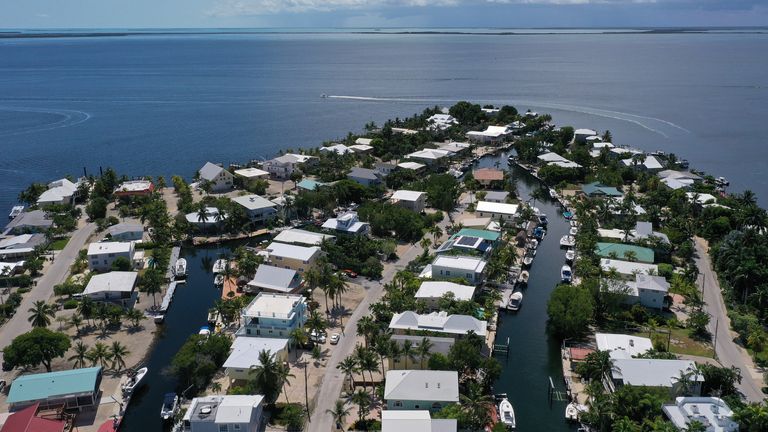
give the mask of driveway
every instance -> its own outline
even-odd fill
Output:
[[[722,365],[728,367],[734,366],[742,370],[743,380],[737,387],[750,402],[758,402],[766,398],[760,389],[764,386],[762,372],[757,369],[748,352],[734,341],[738,337],[737,333],[732,331],[716,273],[713,270],[704,239],[695,238],[696,255],[695,259],[699,272],[704,278],[704,293],[705,309],[712,316],[708,329],[714,338],[716,330],[716,350],[717,358]]]
[[[65,281],[69,274],[70,267],[76,259],[80,251],[96,229],[96,224],[88,223],[75,231],[64,249],[55,254],[55,259],[40,278],[30,292],[24,294],[23,299],[14,316],[2,326],[0,333],[0,349],[6,348],[16,336],[31,330],[31,326],[27,319],[28,315],[27,311],[38,300],[48,301],[53,294],[53,287]],[[0,363],[3,356],[0,352]]]

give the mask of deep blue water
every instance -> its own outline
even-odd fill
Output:
[[[612,131],[616,142],[652,150],[663,149],[684,155],[696,166],[729,178],[734,189],[752,188],[768,204],[768,160],[763,123],[768,114],[768,35],[754,34],[580,34],[499,36],[458,35],[253,34],[231,35],[152,36],[0,40],[0,211],[9,208],[20,190],[33,181],[48,181],[64,175],[98,171],[98,166],[112,166],[129,175],[190,175],[207,160],[226,163],[273,156],[279,149],[311,146],[359,129],[366,121],[409,115],[433,104],[448,105],[460,99],[499,104],[504,103],[552,113],[557,123]],[[370,99],[319,98],[321,93]]]

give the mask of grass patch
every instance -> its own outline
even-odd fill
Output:
[[[712,358],[714,357],[714,350],[711,344],[693,339],[688,335],[688,329],[673,327],[671,331],[671,340],[669,346],[669,351],[676,354],[680,354],[689,355]],[[667,328],[661,328],[656,333],[656,337],[662,339],[666,342],[668,337]],[[643,332],[627,332],[627,334],[631,334],[648,338],[648,331]]]
[[[63,250],[68,243],[70,238],[69,237],[65,237],[65,238],[58,239],[54,241],[50,244],[49,249],[58,251]]]

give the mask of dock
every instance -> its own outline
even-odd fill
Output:
[[[231,235],[208,237],[193,237],[192,244],[195,246],[214,244],[228,241],[239,240],[254,238],[270,234],[272,232],[268,229],[264,228],[256,231],[246,233],[242,233],[235,235]]]
[[[176,246],[172,248],[170,256],[169,263],[165,276],[167,280],[174,280],[174,271],[176,263],[179,258],[180,254],[180,247]]]
[[[173,280],[169,285],[163,298],[159,310],[160,313],[165,313],[169,309],[175,290],[177,286],[177,282]]]

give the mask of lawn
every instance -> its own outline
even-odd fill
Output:
[[[69,241],[69,237],[65,237],[65,238],[58,239],[52,242],[49,247],[52,250],[63,250],[66,245],[67,245]]]
[[[714,352],[712,345],[708,343],[695,340],[688,335],[688,330],[683,328],[672,328],[671,333],[671,342],[669,347],[669,351],[676,354],[681,354],[713,358]],[[666,328],[660,328],[657,334],[666,340],[668,332]],[[648,337],[648,331],[644,332],[628,332],[628,334],[635,334],[639,336]]]

